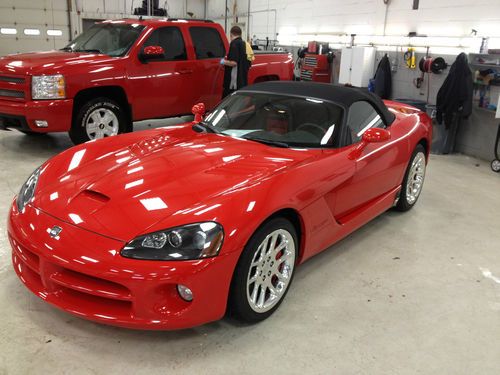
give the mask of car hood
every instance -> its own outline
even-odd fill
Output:
[[[83,65],[89,65],[109,61],[113,59],[106,55],[100,55],[89,53],[70,52],[58,51],[48,51],[46,52],[38,52],[8,55],[0,58],[0,72],[7,73],[11,73],[19,75],[38,74],[49,74],[64,73],[65,69],[76,64],[80,67]]]
[[[202,211],[209,202],[252,186],[283,170],[306,160],[311,155],[306,151],[277,148],[212,133],[195,133],[189,126],[171,130],[144,132],[148,136],[122,147],[107,147],[107,140],[88,143],[70,150],[45,165],[38,184],[33,205],[51,215],[75,225],[119,240],[128,241],[140,234],[146,233],[149,227],[173,215],[184,213],[183,220],[189,220],[185,214],[191,212],[194,218],[201,218],[195,214]],[[107,151],[98,156],[94,154],[96,147]]]

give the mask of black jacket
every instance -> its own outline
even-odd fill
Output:
[[[380,61],[378,65],[374,79],[374,93],[383,99],[389,99],[391,94],[392,86],[392,78],[391,67],[389,59],[386,54]]]
[[[465,118],[471,114],[472,109],[473,84],[471,71],[469,67],[467,57],[465,53],[461,53],[457,57],[455,61],[451,66],[449,73],[438,92],[436,102],[436,119],[440,125],[444,120],[445,127],[448,128],[451,126],[453,115],[458,112]]]

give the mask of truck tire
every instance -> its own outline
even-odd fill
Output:
[[[70,138],[74,144],[79,144],[90,140],[99,139],[123,133],[127,131],[130,121],[121,105],[111,99],[104,97],[98,97],[87,102],[78,108],[74,116],[72,125],[69,134]]]

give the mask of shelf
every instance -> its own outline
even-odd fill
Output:
[[[469,66],[470,65],[478,67],[492,68],[496,69],[500,69],[500,65],[493,64],[489,64],[479,63],[469,62]]]

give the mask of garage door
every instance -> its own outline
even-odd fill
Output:
[[[69,39],[69,32],[67,6],[67,0],[2,0],[0,3],[0,56],[12,53],[57,49],[65,46]]]

